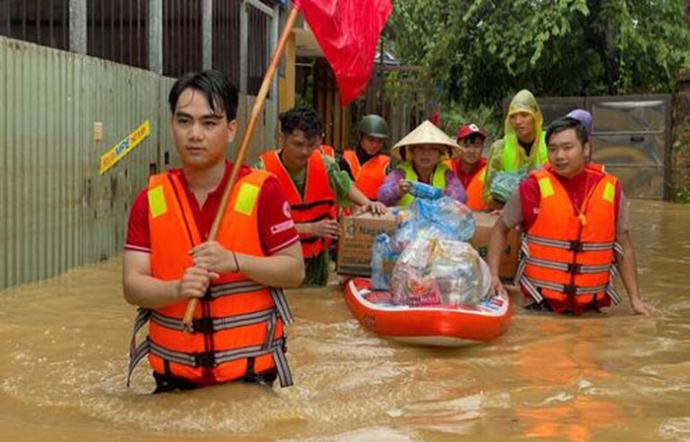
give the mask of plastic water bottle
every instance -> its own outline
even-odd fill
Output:
[[[439,189],[427,184],[419,182],[411,182],[410,194],[418,198],[431,199],[437,199],[441,197],[442,193],[441,189]]]
[[[388,278],[384,271],[383,264],[384,258],[391,250],[390,239],[387,234],[382,233],[376,236],[372,252],[371,264],[372,274],[372,288],[375,290],[388,290],[389,284]]]

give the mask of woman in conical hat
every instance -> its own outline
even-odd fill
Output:
[[[396,169],[389,173],[379,191],[379,200],[388,206],[396,206],[407,207],[414,201],[414,197],[409,193],[413,183],[419,182],[427,184],[441,190],[442,193],[463,203],[468,199],[464,188],[457,177],[443,161],[449,158],[457,156],[459,152],[459,147],[456,142],[427,119],[395,145],[391,151],[391,156],[400,161]]]

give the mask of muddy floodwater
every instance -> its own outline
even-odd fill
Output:
[[[296,386],[286,389],[231,384],[178,394],[150,395],[153,385],[145,362],[138,367],[131,389],[124,387],[130,331],[135,310],[123,301],[121,289],[121,258],[72,271],[51,280],[10,289],[0,293],[0,438],[5,441],[88,440],[182,441],[187,440],[457,440],[463,436],[469,440],[690,440],[690,206],[633,200],[634,239],[637,249],[642,295],[659,310],[652,317],[632,317],[627,300],[607,313],[576,318],[527,313],[516,306],[511,329],[495,342],[462,349],[433,349],[405,346],[381,339],[364,330],[348,311],[338,286],[320,290],[295,290],[287,295],[297,323],[289,328],[289,358]]]

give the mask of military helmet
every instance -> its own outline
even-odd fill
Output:
[[[389,138],[389,130],[388,126],[386,122],[381,116],[375,114],[371,114],[363,117],[359,124],[359,132],[372,137],[379,138]]]

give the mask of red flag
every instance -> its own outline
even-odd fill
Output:
[[[378,40],[392,8],[391,0],[295,0],[295,6],[302,11],[334,73],[341,93],[341,103],[344,107],[359,96],[365,89],[371,75]]]
[[[436,110],[432,115],[430,119],[431,122],[436,126],[440,128],[442,128],[441,121],[441,115],[439,110]]]

